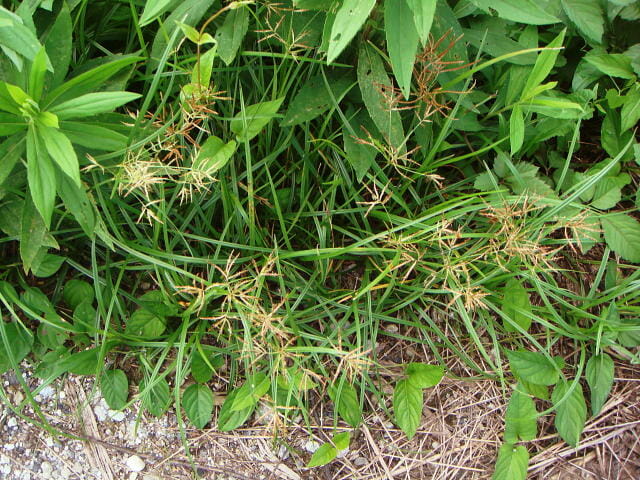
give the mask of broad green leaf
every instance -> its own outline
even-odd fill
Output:
[[[0,334],[0,373],[4,373],[12,367],[11,357],[17,365],[26,357],[31,350],[34,339],[32,334],[27,330],[15,322],[8,323],[1,320],[0,331],[5,335]]]
[[[245,423],[255,409],[255,403],[245,409],[238,411],[231,410],[236,400],[236,398],[240,389],[236,389],[230,392],[229,392],[221,409],[218,418],[218,429],[224,432],[233,430],[239,427]]]
[[[347,431],[334,435],[333,440],[332,438],[333,443],[338,451],[341,451],[349,448],[351,437],[350,432]]]
[[[387,97],[392,95],[392,86],[381,58],[377,52],[370,47],[364,45],[359,52],[357,72],[359,85],[363,101],[374,123],[391,147],[400,150],[404,150],[404,134],[402,122],[398,111],[394,110]]]
[[[211,419],[213,410],[213,394],[208,386],[200,384],[192,384],[183,392],[182,399],[182,404],[188,418],[195,427],[200,429],[204,428]]]
[[[610,209],[617,205],[620,201],[622,197],[622,187],[628,182],[620,181],[617,177],[609,176],[604,176],[595,186],[593,197],[591,204],[594,208],[603,209]]]
[[[557,383],[559,376],[559,370],[564,366],[564,362],[561,357],[554,357],[555,365],[550,362],[544,354],[522,350],[520,351],[506,351],[513,374],[518,378],[534,384],[543,385],[553,385]]]
[[[11,114],[21,117],[23,114],[21,110],[21,103],[16,102],[14,98],[12,86],[5,82],[0,82],[0,110],[4,111]],[[24,98],[28,98],[25,92],[22,92],[24,93]]]
[[[211,76],[214,60],[217,54],[217,46],[214,46],[200,56],[192,72],[191,79],[192,84],[200,86],[201,85],[208,89],[211,80]]]
[[[91,149],[114,152],[125,148],[128,140],[126,136],[109,128],[85,122],[64,121],[60,123],[60,131],[73,143]]]
[[[61,120],[86,117],[113,111],[117,108],[140,97],[140,94],[128,92],[99,92],[95,93],[91,93],[80,96],[62,103],[57,104],[49,110],[57,116]]]
[[[620,112],[621,124],[621,130],[624,131],[634,128],[640,119],[640,87],[636,82],[636,89],[627,96]]]
[[[539,385],[522,380],[519,383],[526,392],[531,395],[537,398],[544,400],[549,400],[550,398],[549,391],[548,387],[543,385]]]
[[[192,167],[195,170],[206,173],[208,175],[212,175],[224,167],[232,157],[236,150],[236,142],[233,140],[225,144],[220,138],[212,135],[203,143],[200,150],[197,155]]]
[[[26,139],[27,173],[29,188],[33,202],[43,219],[46,227],[50,225],[54,207],[56,194],[56,173],[53,164],[36,133],[35,128],[28,128]]]
[[[611,391],[614,380],[614,363],[611,357],[605,353],[601,353],[591,357],[587,363],[585,373],[585,377],[589,386],[591,394],[591,411],[594,416],[598,415],[602,409]]]
[[[492,480],[526,480],[529,458],[529,454],[525,447],[521,445],[505,444],[500,447]]]
[[[293,0],[293,4],[299,9],[312,10],[329,10],[333,4],[335,0]]]
[[[409,439],[413,438],[420,424],[422,415],[423,403],[423,393],[421,388],[416,386],[407,378],[398,381],[394,390],[393,405],[395,422],[402,431],[406,434]]]
[[[237,135],[239,141],[248,141],[257,136],[264,127],[276,116],[284,97],[275,100],[263,102],[245,107],[243,111],[236,115],[231,121],[230,129]]]
[[[51,276],[57,272],[60,268],[66,259],[67,258],[62,256],[51,254],[45,254],[43,259],[37,266],[33,268],[34,275],[40,278],[47,278]]]
[[[21,296],[23,303],[32,310],[38,313],[55,313],[54,308],[48,297],[39,289],[35,287],[26,287]]]
[[[632,348],[640,346],[640,321],[637,319],[625,318],[620,323],[621,328],[618,333],[617,341],[621,345],[628,348]]]
[[[128,380],[126,375],[121,369],[111,369],[104,372],[103,373],[100,378],[100,386],[101,392],[108,406],[114,410],[122,410],[126,404],[128,396]]]
[[[484,29],[474,28],[464,29],[464,37],[470,44],[495,58],[516,52],[520,52],[528,47],[506,36],[502,33],[491,31],[488,27]],[[524,66],[534,65],[537,57],[536,52],[529,52],[508,57],[503,61]],[[515,71],[511,70],[510,74],[514,77],[518,75],[522,76],[524,81],[519,87],[521,90],[527,78],[520,72],[526,72],[527,76],[531,69],[527,69],[523,71]],[[516,96],[511,95],[506,101],[507,104],[512,103]]]
[[[444,367],[439,365],[430,365],[422,363],[413,362],[408,364],[405,370],[405,374],[409,382],[414,386],[421,389],[429,388],[435,386],[440,382],[444,375]]]
[[[343,125],[343,137],[346,159],[353,168],[356,174],[356,178],[359,183],[361,181],[374,163],[378,152],[375,147],[360,142],[352,136],[349,130]],[[359,115],[352,124],[355,131],[365,136],[366,134],[357,126],[362,124],[357,119],[364,117],[366,113]]]
[[[640,224],[637,220],[630,216],[622,213],[618,213],[610,215],[604,216],[600,219],[607,245],[616,253],[626,260],[631,262],[640,263],[640,243],[638,240],[640,237]]]
[[[170,392],[170,387],[165,378],[155,379],[154,383],[147,386],[147,382],[141,382],[139,389],[142,394],[142,405],[148,412],[157,417],[161,417],[168,409],[171,401]]]
[[[342,52],[364,24],[375,4],[377,0],[345,0],[337,13],[332,26],[329,44],[327,54],[327,62],[332,63]]]
[[[594,42],[601,43],[604,30],[604,13],[599,3],[591,0],[562,0],[562,7],[569,18],[583,35]]]
[[[536,25],[543,25],[557,23],[561,20],[546,12],[541,5],[533,0],[471,0],[472,3],[485,12],[493,15],[494,11],[501,18],[515,22]]]
[[[50,157],[71,180],[80,188],[80,179],[79,162],[72,144],[66,136],[58,130],[54,128],[44,126],[40,126],[36,131],[40,135]]]
[[[631,59],[627,56],[623,54],[592,54],[591,52],[584,56],[585,61],[596,68],[605,75],[626,79],[633,79],[635,76],[631,63]]]
[[[516,105],[513,109],[510,118],[510,138],[511,154],[513,155],[519,151],[522,146],[524,139],[524,118],[522,110],[520,106]]]
[[[115,55],[112,60],[80,74],[72,78],[47,94],[42,105],[43,109],[48,110],[51,105],[61,103],[91,92],[99,88],[110,78],[123,69],[143,59],[142,57],[132,56],[123,56]]]
[[[215,43],[214,38],[210,34],[205,32],[201,34],[198,30],[190,25],[185,24],[181,22],[177,22],[178,25],[188,39],[192,42],[198,45],[203,45],[209,43]]]
[[[44,88],[54,88],[61,84],[64,80],[68,71],[72,55],[72,38],[73,26],[69,8],[67,2],[63,2],[55,21],[46,35],[44,41],[44,46],[51,62],[53,69],[50,84]]]
[[[65,285],[63,292],[63,299],[68,306],[74,311],[80,303],[84,301],[93,302],[95,295],[94,288],[88,283],[82,280],[76,279],[70,279]]]
[[[146,0],[144,9],[139,21],[141,27],[145,26],[151,23],[159,16],[166,12],[169,8],[177,2],[174,0]]]
[[[218,42],[217,53],[227,66],[232,63],[235,58],[245,36],[248,30],[249,20],[249,11],[245,8],[239,8],[229,12],[225,18],[224,22],[215,34],[215,38]]]
[[[601,129],[601,137],[600,142],[603,148],[612,158],[622,152],[633,136],[633,131],[621,131],[621,121],[619,112],[614,110],[609,110],[602,122]],[[623,155],[622,160],[624,161],[632,159],[633,153],[629,148]]]
[[[355,387],[346,381],[341,383],[339,382],[329,388],[328,392],[331,399],[334,402],[336,410],[339,415],[346,423],[355,428],[359,426],[362,421],[362,411]]]
[[[325,465],[327,464],[336,458],[338,452],[336,448],[329,443],[324,443],[314,452],[310,460],[307,465],[307,468],[310,468]]]
[[[36,56],[41,47],[40,43],[32,30],[25,25],[23,19],[3,7],[0,7],[0,44],[8,46],[13,50],[23,57],[29,60],[33,60]],[[20,70],[21,64],[16,64],[16,67]]]
[[[555,64],[559,51],[562,47],[566,30],[562,30],[560,34],[553,39],[547,46],[546,50],[541,51],[538,55],[536,62],[530,74],[523,90],[522,99],[525,100],[530,98],[535,94],[535,90],[547,77]]]
[[[193,356],[191,364],[191,374],[195,381],[199,383],[207,383],[213,376],[214,371],[212,367],[214,367],[211,357],[208,357],[205,359],[200,351],[196,349],[193,353]]]
[[[412,12],[414,21],[418,35],[423,46],[427,46],[429,39],[429,35],[431,28],[437,3],[437,0],[406,0],[408,5]]]
[[[504,287],[504,295],[502,303],[502,310],[505,315],[527,332],[530,327],[532,320],[526,313],[531,313],[531,305],[528,293],[520,281],[516,278],[511,278]],[[506,331],[511,332],[517,332],[517,329],[508,322],[504,320],[503,324]]]
[[[214,3],[217,0],[181,0],[171,13],[159,27],[153,41],[150,58],[146,62],[146,72],[150,75],[157,67],[170,42],[179,26],[178,22],[192,26],[196,26]]]
[[[48,246],[48,232],[41,216],[34,206],[32,202],[27,199],[23,204],[21,215],[20,238],[20,254],[25,272],[28,272],[39,265],[38,258],[46,252]]]
[[[552,394],[552,402],[556,408],[556,414],[554,424],[558,432],[563,440],[573,447],[577,447],[580,437],[585,425],[587,414],[587,409],[583,392],[582,387],[578,381],[572,385],[566,382],[562,382],[554,387]],[[571,386],[574,386],[573,391],[565,398]]]
[[[409,7],[406,0],[385,0],[385,29],[387,46],[394,74],[398,84],[405,98],[409,99],[414,64],[416,57],[416,52],[419,42],[419,37],[412,21],[413,13]]]
[[[74,310],[73,315],[73,322],[78,331],[90,333],[95,330],[96,310],[92,305],[92,300],[86,299],[81,302]]]
[[[178,307],[173,301],[171,296],[164,294],[162,290],[157,289],[155,290],[151,290],[140,296],[137,300],[137,304],[142,308],[150,312],[159,317],[163,317],[176,316],[179,311]]]
[[[66,209],[70,212],[79,224],[86,235],[90,238],[95,237],[96,215],[94,207],[86,191],[85,185],[77,186],[67,175],[60,175],[58,178],[58,193],[62,199]]]
[[[277,383],[279,388],[286,391],[291,391],[295,394],[303,391],[310,390],[316,387],[318,383],[314,382],[310,374],[296,366],[287,367],[286,373],[277,377]]]
[[[47,69],[47,56],[44,47],[41,47],[32,62],[29,74],[28,91],[29,95],[37,102],[39,102],[43,92],[45,76]]]
[[[99,365],[98,361],[100,352],[100,347],[85,350],[71,355],[60,362],[60,368],[62,372],[69,372],[78,375],[93,375],[97,372]]]
[[[504,439],[506,443],[516,443],[520,441],[531,441],[535,439],[537,434],[537,413],[533,399],[529,396],[515,389],[512,393],[506,412],[505,419],[505,428]]]
[[[150,311],[143,308],[132,313],[126,323],[125,333],[150,339],[157,338],[163,334],[166,328],[166,319],[157,315]]]
[[[235,402],[231,407],[231,411],[243,411],[256,405],[262,396],[263,396],[268,392],[271,385],[271,378],[261,371],[248,377],[243,386],[238,389],[238,393]]]
[[[24,119],[15,115],[11,114],[0,114],[0,136],[9,136],[21,131],[27,128],[27,124]]]
[[[335,106],[332,98],[327,89],[327,85],[331,88],[331,93],[338,103],[351,87],[353,82],[349,77],[343,76],[327,75],[327,84],[326,85],[322,75],[318,75],[306,81],[289,105],[284,118],[281,123],[282,126],[294,126],[312,120],[325,112]]]
[[[41,323],[38,328],[37,332],[39,341],[46,347],[52,350],[56,350],[68,340],[69,336],[64,327],[59,328],[55,326],[44,323]],[[48,320],[51,320],[51,315],[48,315]]]

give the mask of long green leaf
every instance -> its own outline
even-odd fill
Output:
[[[417,32],[420,38],[420,40],[423,46],[427,45],[429,40],[429,36],[437,4],[437,0],[406,0],[409,7],[413,13],[413,17]]]
[[[408,378],[398,381],[394,390],[393,404],[395,421],[399,428],[406,434],[409,439],[413,438],[420,424],[422,415],[423,401],[423,393],[421,388],[415,385]]]
[[[345,0],[337,13],[332,26],[327,56],[327,62],[332,63],[342,52],[360,29],[367,19],[376,2],[375,0]]]
[[[582,387],[578,381],[572,385],[566,382],[560,382],[554,389],[552,393],[552,401],[556,409],[556,415],[554,424],[561,437],[570,445],[574,447],[578,445],[580,436],[584,428],[587,415],[587,408],[583,393]],[[569,393],[570,386],[574,386],[573,390]]]
[[[79,187],[80,185],[80,176],[78,159],[74,149],[71,143],[67,137],[57,129],[44,126],[39,126],[37,132],[41,137],[48,153],[51,158],[70,179]]]
[[[142,96],[140,94],[128,92],[98,92],[96,93],[89,93],[56,105],[49,110],[57,115],[60,120],[79,118],[91,116],[112,111],[121,106]]]
[[[410,92],[413,69],[416,57],[416,52],[419,42],[419,38],[418,33],[412,21],[413,12],[409,7],[406,0],[385,0],[385,27],[387,47],[395,77],[405,98],[408,99]]]
[[[585,371],[585,376],[591,392],[591,411],[594,416],[599,414],[611,391],[614,380],[614,363],[611,357],[605,353],[601,353],[591,357],[587,363]]]
[[[31,197],[35,206],[40,213],[47,227],[50,225],[55,202],[56,192],[56,174],[54,166],[45,149],[41,143],[34,128],[29,128],[27,132],[26,152],[27,160],[27,175]]]
[[[547,48],[540,53],[524,87],[521,99],[526,100],[533,96],[535,90],[545,79],[549,74],[555,64],[559,51],[562,46],[566,30],[562,30],[562,32],[551,41],[547,46]]]

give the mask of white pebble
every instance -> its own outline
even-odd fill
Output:
[[[320,447],[320,444],[316,441],[312,440],[309,440],[305,443],[304,447],[308,452],[313,453]]]
[[[48,385],[42,389],[39,393],[39,396],[43,398],[49,398],[53,396],[55,392],[54,388],[53,388],[49,385]]]
[[[53,472],[53,468],[51,464],[49,462],[45,461],[43,463],[42,461],[40,468],[42,473],[45,478],[49,478],[52,472]]]
[[[145,463],[139,456],[135,455],[133,455],[128,458],[125,463],[128,469],[132,472],[138,472],[142,471],[145,467]]]
[[[96,417],[100,422],[104,421],[107,417],[107,409],[106,409],[100,404],[99,404],[94,407],[94,413]]]
[[[354,465],[358,467],[362,467],[368,464],[369,463],[367,459],[364,457],[358,457],[353,461]]]
[[[125,415],[124,412],[120,411],[113,410],[109,410],[108,413],[109,418],[116,422],[119,422],[125,419]]]
[[[17,425],[17,421],[15,417],[11,417],[7,422],[7,426],[10,427],[14,427]]]

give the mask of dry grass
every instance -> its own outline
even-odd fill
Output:
[[[318,402],[309,413],[314,424],[308,428],[300,423],[291,426],[279,439],[274,439],[272,424],[252,426],[223,434],[212,428],[202,431],[190,429],[186,431],[191,458],[180,444],[175,415],[161,421],[144,417],[141,422],[149,433],[144,442],[136,444],[130,436],[118,435],[117,430],[101,424],[93,428],[85,407],[80,422],[78,416],[50,417],[61,430],[91,438],[85,448],[89,460],[87,475],[72,478],[96,478],[90,451],[102,451],[100,471],[113,470],[116,479],[123,475],[123,459],[132,454],[140,455],[154,474],[163,479],[193,479],[194,468],[205,479],[238,478],[346,480],[403,479],[486,479],[491,477],[497,449],[500,445],[506,401],[498,382],[445,379],[439,386],[426,392],[422,425],[411,441],[388,420],[388,416],[374,398],[367,398],[372,412],[366,419],[365,424],[354,432],[350,451],[329,465],[311,470],[304,468],[311,454],[305,448],[311,438],[319,443],[327,441],[334,431],[331,405]],[[528,445],[531,455],[529,479],[577,479],[620,480],[640,478],[640,381],[640,367],[619,364],[613,393],[600,416],[588,422],[579,447],[573,450],[560,440],[547,419],[539,422],[539,439]],[[25,423],[21,428],[23,436],[40,445],[47,434]],[[90,390],[89,380],[72,377],[67,391]],[[82,391],[76,395],[67,395],[65,401],[72,407],[82,403]],[[448,361],[452,370],[465,374],[464,369],[453,356]],[[425,352],[412,351],[410,355],[424,357]],[[15,458],[15,468],[19,468],[19,459]],[[64,438],[63,443],[78,443]]]

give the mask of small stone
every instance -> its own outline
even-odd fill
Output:
[[[311,440],[309,440],[305,443],[304,448],[310,453],[315,453],[315,451],[317,451],[320,446],[320,445],[317,441]]]
[[[357,457],[353,462],[355,466],[360,467],[362,467],[368,464],[369,463],[367,459],[364,457]]]
[[[55,390],[49,385],[45,387],[39,392],[39,396],[42,398],[50,398],[55,394]]]
[[[17,421],[15,417],[11,417],[7,422],[7,426],[10,427],[14,427],[17,425]]]
[[[120,411],[113,410],[109,410],[108,413],[108,417],[114,421],[116,422],[120,422],[125,419],[125,415],[124,412]]]
[[[50,477],[52,472],[53,472],[53,468],[51,464],[49,462],[45,461],[41,463],[40,468],[44,478],[48,478]]]
[[[282,445],[277,449],[276,456],[281,460],[287,460],[290,456],[290,452],[289,450],[286,446]]]
[[[125,463],[128,469],[132,472],[138,472],[142,471],[145,467],[145,463],[140,457],[136,455],[132,455],[127,459]]]
[[[108,410],[104,408],[104,406],[100,403],[94,407],[94,413],[98,421],[103,422],[107,417]]]
[[[13,396],[13,399],[14,403],[18,404],[22,402],[24,399],[25,398],[23,393],[20,391],[16,391]]]
[[[389,333],[397,333],[398,331],[398,326],[395,324],[392,323],[385,326],[385,331]]]

